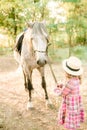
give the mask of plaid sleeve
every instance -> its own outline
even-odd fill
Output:
[[[71,90],[70,86],[66,85],[62,90],[61,94],[62,96],[66,96],[71,93],[72,89]]]

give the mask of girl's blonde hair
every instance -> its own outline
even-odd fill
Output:
[[[80,81],[80,85],[82,82],[82,76],[80,75],[81,76],[76,76],[69,74],[66,72],[66,78],[71,79],[69,78],[77,77]]]

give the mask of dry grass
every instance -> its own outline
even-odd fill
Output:
[[[46,77],[47,87],[49,94],[50,99],[52,100],[53,106],[51,107],[46,108],[45,103],[44,97],[44,93],[40,85],[41,80],[40,77],[39,73],[35,70],[33,74],[33,82],[35,90],[35,91],[33,94],[33,101],[35,108],[32,110],[26,110],[26,107],[28,99],[28,94],[29,93],[25,92],[23,82],[23,76],[21,72],[19,73],[18,74],[17,68],[18,66],[14,60],[13,56],[4,56],[0,57],[0,130],[44,130],[64,130],[64,128],[60,126],[57,126],[56,122],[57,114],[58,109],[61,103],[61,99],[60,97],[58,98],[53,94],[53,90],[55,87],[55,83],[51,73],[48,65],[46,66],[45,71]],[[84,64],[85,73],[84,71],[83,84],[81,90],[81,94],[82,94],[85,111],[85,123],[81,124],[81,128],[78,130],[87,130],[87,87],[86,88],[87,82],[86,76],[87,74],[87,66],[85,65]],[[61,66],[57,64],[53,64],[52,67],[58,80],[62,79],[63,77],[63,72]]]

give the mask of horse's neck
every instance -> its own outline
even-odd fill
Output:
[[[31,32],[28,32],[32,30],[27,30],[24,35],[23,43],[22,48],[22,56],[27,59],[34,59],[33,53],[32,44],[30,38],[30,34],[29,33]]]

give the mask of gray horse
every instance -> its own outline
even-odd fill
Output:
[[[48,34],[44,23],[40,22],[34,22],[32,23],[28,23],[28,27],[27,30],[19,35],[16,40],[16,46],[14,51],[15,57],[16,60],[21,64],[24,76],[24,80],[25,90],[26,88],[29,92],[29,101],[27,106],[28,108],[32,108],[33,107],[32,100],[32,92],[33,88],[32,81],[32,73],[33,69],[37,68],[41,75],[42,81],[42,87],[44,90],[45,94],[45,98],[47,102],[47,103],[51,103],[48,97],[47,91],[46,89],[46,85],[44,73],[44,67],[47,62],[48,62],[47,49],[48,51],[49,39]]]

